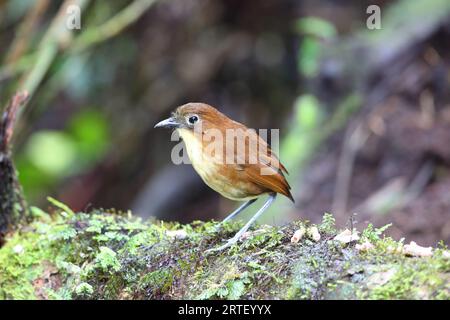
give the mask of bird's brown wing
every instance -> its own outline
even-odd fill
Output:
[[[295,202],[290,191],[290,187],[284,176],[280,172],[269,166],[262,164],[252,164],[244,167],[244,170],[249,180],[258,185],[271,191],[283,194],[294,202]],[[262,174],[262,168],[266,171],[272,171],[272,174]]]
[[[262,138],[253,130],[247,131],[249,130],[245,125],[231,120],[227,127],[234,130],[242,130],[247,133],[245,136],[245,148],[244,150],[237,148],[236,142],[234,145],[234,155],[238,165],[232,167],[239,171],[244,171],[247,179],[256,185],[266,190],[283,194],[294,202],[293,198],[290,191],[290,187],[285,177],[283,172],[287,173],[286,169],[281,163],[276,155]],[[252,159],[250,156],[250,152],[257,152],[257,157]],[[257,149],[252,151],[255,147],[256,145]]]
[[[271,166],[280,171],[281,175],[283,172],[287,174],[289,174],[287,170],[280,161],[278,157],[277,156],[262,138],[258,137],[259,139],[259,144],[261,145],[265,144],[265,149],[266,147],[267,152],[259,152],[259,159],[264,163]]]
[[[258,160],[256,164],[248,162],[249,157],[247,153],[245,156],[246,160],[245,165],[242,166],[249,180],[258,185],[271,191],[283,194],[294,202],[294,200],[290,191],[291,188],[284,175],[283,172],[288,173],[286,169],[279,160],[275,153],[270,148],[266,142],[261,137],[255,133],[254,135],[250,135],[249,139],[254,139],[253,144],[256,140],[258,147]],[[245,152],[248,153],[250,149],[248,146],[251,141],[246,140],[246,147]]]
[[[250,159],[249,152],[252,146],[257,146],[257,162],[260,162],[273,168],[278,171],[283,175],[283,172],[289,174],[287,170],[280,161],[277,155],[273,151],[264,139],[262,139],[254,130],[246,131],[250,129],[239,123],[233,121],[235,125],[234,130],[242,130],[248,134],[245,137],[245,149],[238,151],[235,144],[235,152],[237,159],[238,163],[255,163]]]

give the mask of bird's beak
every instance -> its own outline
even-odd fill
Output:
[[[179,123],[172,117],[169,118],[164,120],[158,123],[153,127],[155,128],[175,128],[179,127]]]

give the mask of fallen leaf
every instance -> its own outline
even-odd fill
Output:
[[[353,231],[353,232],[348,229],[345,229],[345,230],[336,236],[335,236],[334,240],[336,240],[340,242],[345,244],[350,242],[359,240],[360,238],[358,234],[358,231]]]
[[[13,247],[13,252],[17,254],[20,254],[24,252],[24,247],[21,245],[19,244]]]
[[[408,256],[427,257],[432,256],[433,252],[432,251],[432,247],[423,247],[418,245],[413,241],[411,241],[410,244],[405,245],[403,249],[403,253]]]
[[[364,252],[370,250],[374,248],[374,245],[368,241],[367,240],[361,244],[356,244],[355,248],[356,250]]]
[[[396,246],[389,246],[387,247],[387,251],[388,253],[397,254],[402,254],[403,252],[403,243],[402,245],[401,243]]]
[[[291,243],[297,243],[302,239],[306,232],[306,229],[302,226],[301,228],[295,231],[291,239]]]
[[[185,230],[181,229],[177,230],[170,230],[166,231],[166,234],[170,237],[172,237],[176,239],[185,239],[187,236],[187,232]]]
[[[316,242],[318,242],[321,238],[320,234],[317,227],[313,226],[309,228],[308,227],[307,233],[310,238]]]
[[[260,229],[253,231],[248,231],[242,234],[241,238],[239,239],[243,240],[247,239],[256,235],[265,233],[268,230],[265,228],[261,229]]]

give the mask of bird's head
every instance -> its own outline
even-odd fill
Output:
[[[179,107],[174,111],[170,117],[156,124],[154,128],[160,128],[183,129],[193,130],[195,126],[200,125],[205,128],[217,126],[217,125],[225,120],[224,117],[227,119],[225,116],[213,107],[207,104],[203,103],[188,103]]]

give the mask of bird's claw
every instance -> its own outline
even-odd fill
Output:
[[[220,223],[216,224],[213,229],[214,232],[219,232],[222,228],[223,227],[223,223],[221,221]]]
[[[230,238],[225,244],[221,246],[216,248],[212,248],[205,251],[207,253],[221,251],[234,245],[240,239],[236,238]]]

